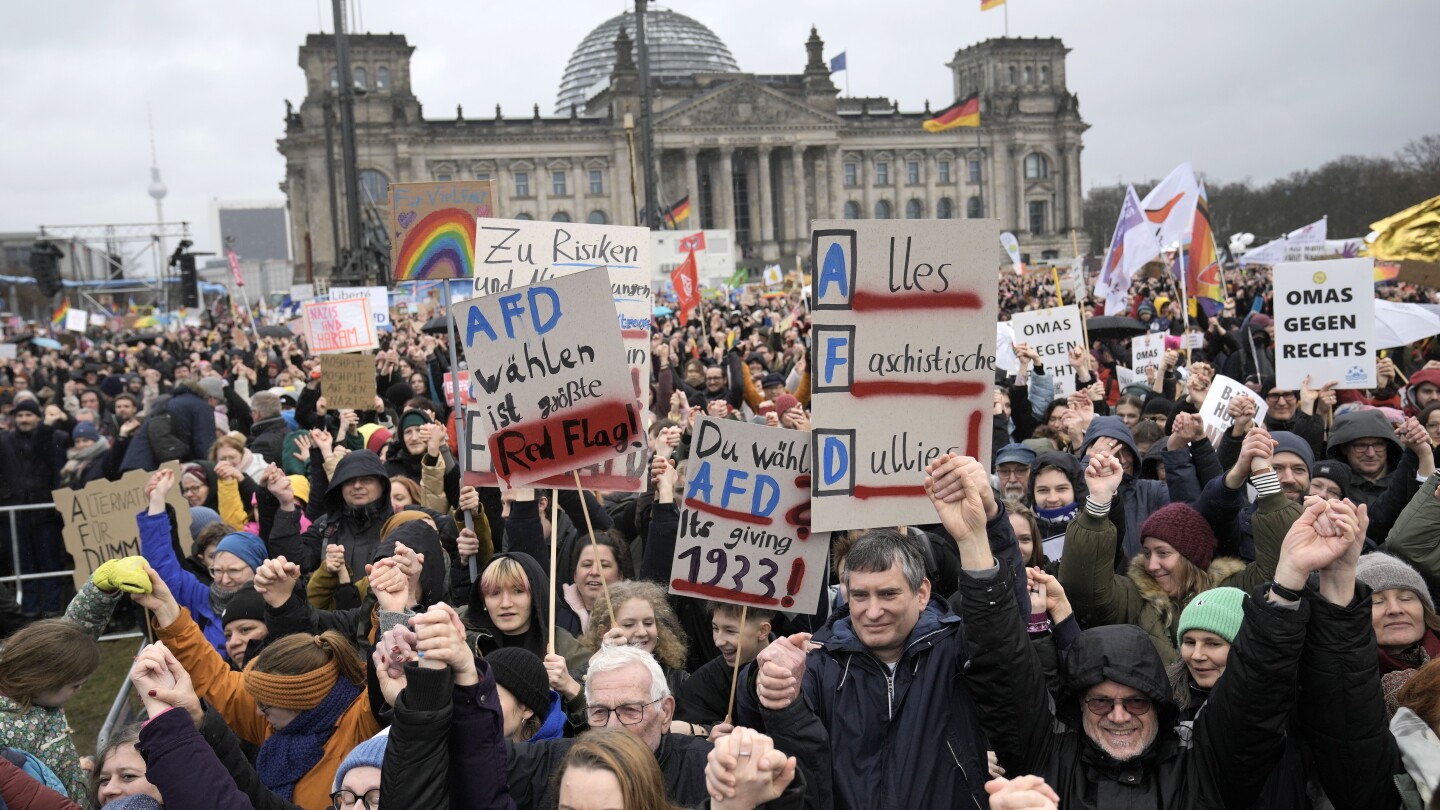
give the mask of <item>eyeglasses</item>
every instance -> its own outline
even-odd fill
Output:
[[[1152,701],[1147,698],[1139,697],[1119,698],[1091,697],[1086,698],[1083,702],[1089,711],[1096,716],[1104,716],[1110,714],[1116,705],[1122,706],[1128,714],[1135,716],[1141,716],[1148,713],[1152,707]]]
[[[346,789],[338,790],[330,795],[332,809],[337,810],[346,810],[346,808],[353,808],[358,802],[367,810],[378,810],[380,803],[380,788],[375,788],[362,795]]]
[[[223,578],[233,580],[238,579],[244,575],[249,569],[245,567],[221,568],[209,567],[208,571],[212,578],[218,580]]]
[[[1372,441],[1352,441],[1349,446],[1357,453],[1362,454],[1384,454],[1386,443],[1382,440],[1374,440]]]
[[[1272,392],[1266,395],[1267,401],[1276,402],[1282,400],[1286,400],[1293,401],[1297,400],[1297,396],[1295,392],[1291,391],[1287,391],[1283,392]]]
[[[607,725],[610,714],[614,713],[623,725],[634,725],[640,723],[644,716],[644,709],[664,699],[660,698],[644,704],[624,704],[613,709],[602,706],[587,706],[585,710],[588,723],[592,726],[598,727]]]
[[[202,485],[187,485],[181,487],[181,493],[187,495],[197,493],[203,488]]]

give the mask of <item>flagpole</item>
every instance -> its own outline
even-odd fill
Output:
[[[1007,39],[1009,35],[1008,30],[1008,1],[1002,4],[1004,7],[1004,20],[1005,36]]]
[[[1184,335],[1187,369],[1191,363],[1191,349],[1188,338],[1190,325],[1189,314],[1189,301],[1186,286],[1186,267],[1184,246],[1176,242],[1180,272],[1177,286],[1182,300],[1182,312],[1184,327]]]

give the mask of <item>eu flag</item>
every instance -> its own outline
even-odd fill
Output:
[[[841,53],[832,58],[829,65],[831,74],[832,73],[846,70],[846,52],[841,52]]]

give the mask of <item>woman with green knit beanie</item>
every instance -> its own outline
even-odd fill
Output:
[[[1201,592],[1187,604],[1179,620],[1176,637],[1180,652],[1180,661],[1170,665],[1169,670],[1177,704],[1181,707],[1180,721],[1192,721],[1208,697],[1210,691],[1224,673],[1231,645],[1239,631],[1243,617],[1242,604],[1247,595],[1242,590],[1231,587],[1220,587]]]

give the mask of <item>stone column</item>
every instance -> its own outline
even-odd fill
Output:
[[[684,150],[685,170],[687,189],[685,193],[689,195],[692,217],[688,226],[697,230],[703,228],[701,213],[698,173],[698,150],[692,146]]]
[[[817,182],[817,206],[819,210],[817,216],[833,219],[840,219],[844,215],[842,210],[844,193],[841,160],[841,148],[837,145],[823,147],[822,159],[817,162],[817,168],[823,169],[824,177],[823,183]]]
[[[508,162],[503,159],[496,159],[493,176],[495,196],[495,203],[494,208],[498,217],[511,218],[518,212],[513,203],[513,193],[514,189]]]
[[[765,248],[774,243],[778,243],[778,235],[775,231],[774,200],[771,181],[771,162],[772,148],[767,146],[757,147],[758,187],[758,194],[755,195],[758,206],[760,219],[759,228],[762,255],[769,256]]]
[[[532,190],[536,199],[537,210],[536,215],[537,220],[550,220],[552,213],[549,209],[550,171],[542,159],[536,159],[535,168],[532,172]]]
[[[712,163],[711,181],[717,217],[716,225],[720,228],[733,230],[736,226],[734,211],[733,186],[733,157],[730,149],[722,147],[718,154],[718,171]]]
[[[1068,218],[1067,227],[1073,229],[1081,228],[1083,220],[1083,203],[1081,185],[1081,174],[1080,153],[1084,146],[1077,144],[1070,146],[1066,168],[1068,204]]]
[[[799,254],[804,253],[809,227],[809,220],[806,209],[807,187],[805,172],[805,145],[796,143],[791,150],[791,169],[793,176],[793,207],[788,218],[792,225],[790,229],[790,237],[793,241],[793,252]]]
[[[1009,156],[1011,164],[1011,174],[1013,182],[1013,189],[1015,220],[1014,230],[1018,234],[1028,231],[1028,222],[1026,217],[1025,198],[1025,184],[1022,151],[1023,147],[1019,144],[1011,144],[1009,148]]]
[[[586,197],[588,190],[588,171],[581,161],[577,158],[567,174],[570,180],[571,203],[574,209],[572,214],[574,221],[582,223],[587,221],[590,210]]]
[[[933,152],[927,151],[923,157],[922,168],[925,173],[924,181],[925,187],[925,217],[933,219],[938,216],[937,206],[938,202],[936,189],[938,166],[937,159]]]
[[[871,158],[868,152],[860,151],[857,166],[857,179],[861,192],[860,206],[861,206],[860,218],[865,219],[873,218],[874,214],[873,208],[871,182]]]

